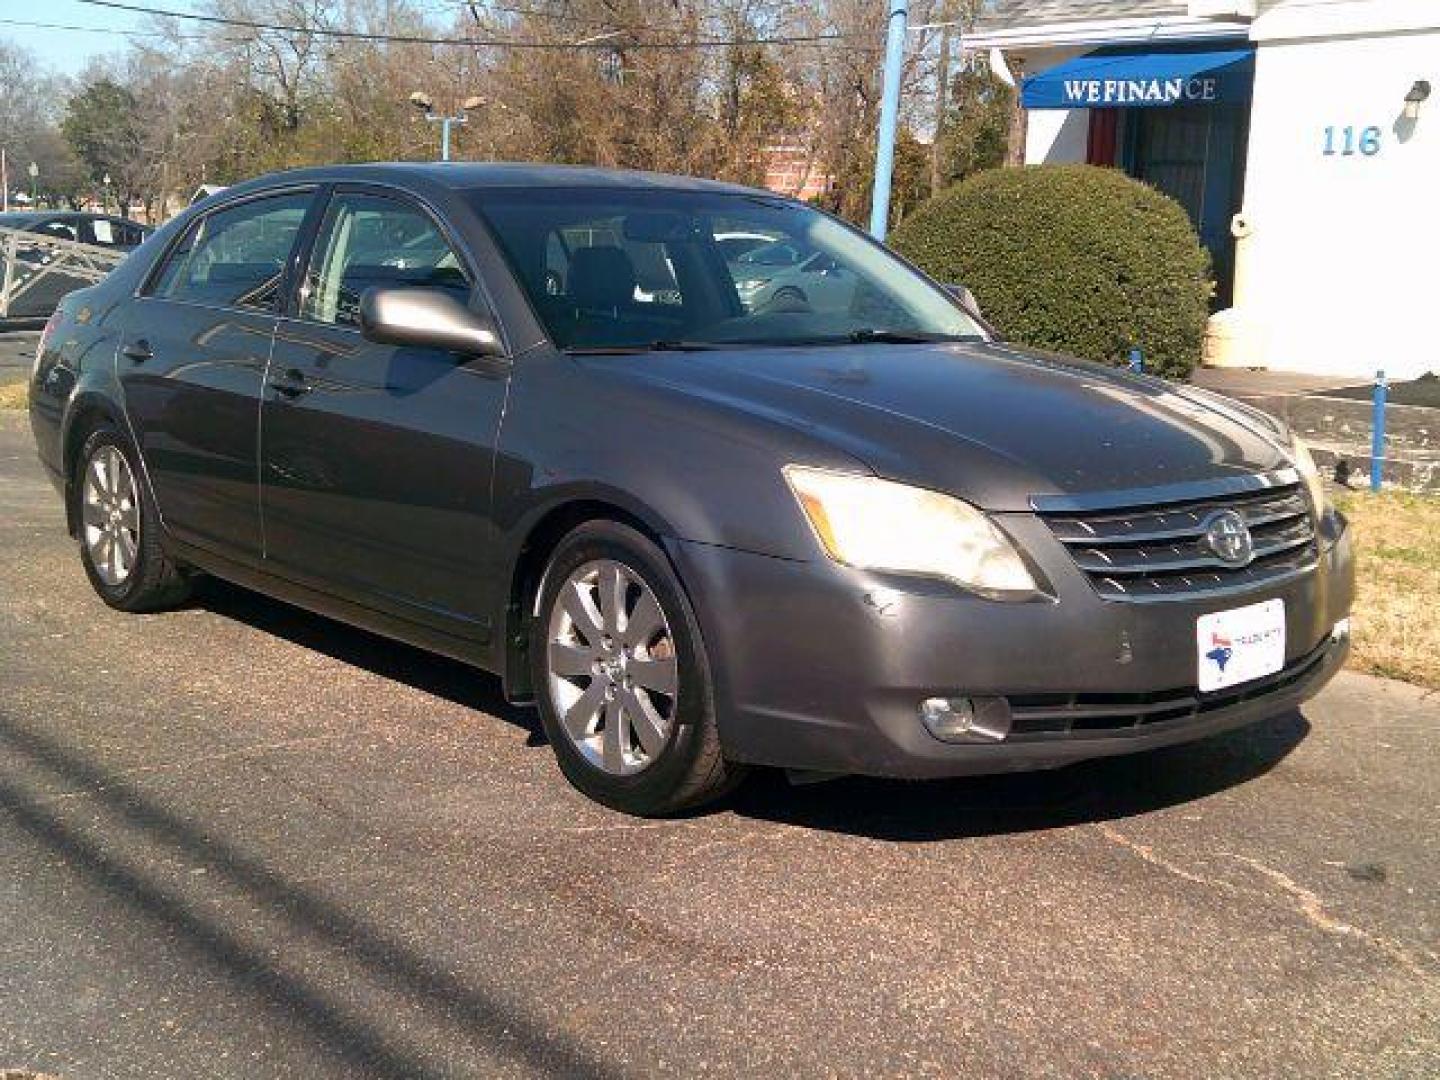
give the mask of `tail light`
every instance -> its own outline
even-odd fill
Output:
[[[52,335],[62,319],[62,312],[58,308],[49,317],[41,333],[36,345],[35,356],[32,367],[32,383],[38,374],[42,357],[50,341]]]

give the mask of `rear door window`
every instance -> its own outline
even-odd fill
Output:
[[[267,312],[277,311],[282,274],[313,196],[307,192],[258,198],[207,214],[196,222],[171,252],[153,281],[148,293],[156,297],[224,307],[235,307]]]

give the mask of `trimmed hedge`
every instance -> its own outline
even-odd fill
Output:
[[[1200,357],[1212,287],[1209,260],[1183,208],[1176,201],[1114,169],[1080,165],[1044,165],[983,171],[950,188],[918,208],[892,233],[890,244],[938,280],[967,285],[988,319],[1012,341],[1103,362],[1123,364],[1134,346],[1144,351],[1146,371],[1177,378],[1187,376]]]

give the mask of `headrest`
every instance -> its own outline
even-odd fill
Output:
[[[632,302],[637,282],[636,272],[628,255],[618,246],[593,246],[580,248],[573,252],[569,266],[567,288],[569,298],[575,306],[584,309],[614,308]]]

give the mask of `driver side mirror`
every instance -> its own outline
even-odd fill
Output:
[[[359,306],[359,324],[364,339],[379,344],[440,349],[473,358],[503,356],[504,348],[492,320],[473,311],[448,292],[434,288],[392,287],[371,287],[362,294]]]

